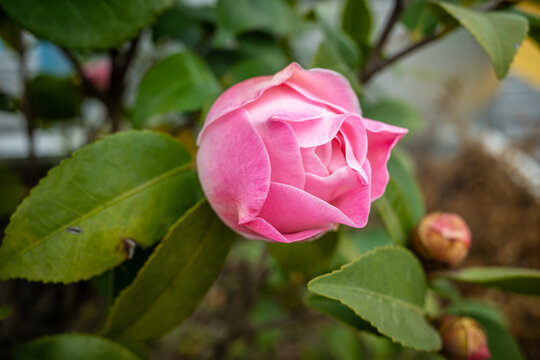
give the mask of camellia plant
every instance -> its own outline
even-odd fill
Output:
[[[167,346],[157,341],[184,322],[182,337],[199,339],[203,351],[185,352],[182,358],[261,358],[268,343],[281,341],[279,336],[253,339],[259,329],[302,326],[304,337],[321,337],[311,320],[344,325],[368,336],[366,358],[386,351],[392,359],[523,359],[521,352],[497,309],[462,297],[455,283],[475,284],[533,296],[540,296],[540,270],[496,267],[458,267],[474,244],[474,236],[460,215],[440,212],[427,214],[410,156],[399,143],[403,136],[414,142],[410,106],[389,99],[370,100],[365,86],[376,75],[415,50],[464,27],[488,54],[498,78],[505,77],[517,49],[528,34],[538,41],[540,19],[516,6],[520,1],[395,1],[377,37],[372,35],[373,21],[368,0],[347,0],[339,2],[339,21],[328,22],[323,2],[271,0],[219,0],[211,2],[160,0],[0,0],[0,35],[20,61],[21,96],[3,96],[25,120],[30,140],[40,123],[84,116],[83,101],[92,99],[105,109],[107,121],[96,131],[89,131],[89,143],[49,170],[16,208],[5,210],[10,217],[0,249],[0,280],[23,279],[28,282],[90,284],[99,295],[104,316],[97,311],[86,317],[99,320],[94,332],[51,332],[16,343],[9,340],[0,342],[2,355],[18,359],[127,359],[168,358],[162,351]],[[30,75],[27,65],[28,53],[38,40],[52,43],[74,71],[63,78],[42,74]],[[211,340],[190,320],[206,294],[205,307],[226,309],[213,315],[226,323]],[[398,23],[419,38],[394,54],[386,52],[387,41]],[[28,309],[15,298],[0,309],[0,318],[7,324]],[[308,342],[312,349],[297,358],[355,358],[354,351],[343,357]],[[27,176],[36,181],[43,170],[31,145]],[[244,283],[231,275],[239,257],[249,267],[236,269]],[[260,350],[247,350],[243,338],[258,342]],[[333,340],[352,339],[337,326]],[[210,311],[200,309],[195,315],[211,323]],[[213,283],[236,282],[229,293]],[[351,342],[336,348],[356,347],[362,340],[353,337]],[[270,293],[282,302],[265,300]],[[383,340],[387,350],[375,349]]]

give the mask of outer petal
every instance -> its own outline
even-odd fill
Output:
[[[223,117],[221,121],[209,128],[201,142],[197,157],[197,163],[199,178],[204,192],[210,204],[223,221],[231,227],[237,229],[238,221],[247,218],[251,219],[258,214],[266,199],[270,184],[271,171],[269,158],[261,138],[250,122],[247,112],[243,110],[237,110]]]
[[[367,132],[368,144],[368,150],[367,157],[371,165],[372,170],[371,185],[372,183],[371,197],[372,201],[378,199],[383,194],[389,179],[387,167],[387,163],[390,156],[391,150],[397,143],[409,130],[402,128],[390,125],[380,122],[368,119],[362,119]]]
[[[333,225],[316,229],[312,229],[308,230],[291,233],[282,234],[278,231],[270,224],[266,220],[259,217],[257,217],[252,220],[244,224],[243,225],[244,229],[250,230],[250,234],[243,234],[247,237],[250,238],[260,239],[278,242],[287,243],[304,240],[315,236],[321,233],[332,229]]]
[[[206,119],[205,124],[198,137],[198,143],[200,142],[206,130],[210,125],[223,116],[248,104],[256,100],[268,89],[280,85],[290,78],[298,66],[294,62],[273,76],[267,76],[255,77],[241,82],[231,87],[218,97],[210,109]]]
[[[300,121],[288,121],[295,133],[300,147],[307,148],[326,144],[332,140],[336,135],[344,122],[350,115],[348,114],[333,114],[329,113],[320,117],[302,120]]]
[[[271,168],[271,181],[286,184],[303,189],[305,181],[305,175],[299,146],[293,130],[289,124],[278,119],[271,119],[256,126],[264,143],[270,160]]]
[[[264,219],[278,231],[283,234],[292,233],[309,230],[325,228],[336,223],[340,223],[352,226],[356,224],[337,208],[322,200],[302,190],[287,185],[271,182],[267,199],[258,216]]]
[[[330,70],[317,68],[309,70],[304,70],[298,65],[293,63],[289,66],[295,66],[295,70],[291,77],[285,83],[308,98],[324,104],[333,109],[343,113],[355,113],[360,115],[361,111],[357,96],[352,89],[348,80],[338,73]]]

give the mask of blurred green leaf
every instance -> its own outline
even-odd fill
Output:
[[[257,30],[266,30],[279,35],[285,35],[291,33],[295,25],[295,20],[293,12],[287,3],[282,0],[218,0],[216,6],[216,12],[220,26],[233,34],[237,34],[248,31]]]
[[[75,82],[73,78],[69,77],[61,78],[48,75],[38,75],[29,82],[28,87],[28,94],[33,115],[37,118],[45,121],[52,120],[73,119],[79,115],[83,97],[81,89]]]
[[[144,340],[158,337],[168,332],[188,317],[195,309],[219,274],[236,235],[219,220],[206,201],[202,201],[184,215],[172,228],[138,274],[134,282],[120,294],[110,312],[105,331],[111,337],[132,340]]]
[[[401,18],[401,21],[410,32],[413,38],[419,39],[423,35],[433,33],[437,25],[437,20],[433,17],[427,4],[428,0],[411,0],[407,6]]]
[[[336,324],[335,326],[328,327],[323,330],[323,339],[326,347],[327,347],[332,359],[341,360],[360,360],[364,359],[364,349],[363,349],[356,333],[351,329],[340,324]]]
[[[375,334],[379,334],[376,328],[372,326],[369,322],[364,320],[355,314],[355,312],[349,307],[336,300],[331,299],[327,297],[314,294],[309,294],[304,300],[307,305],[324,314],[349,325],[357,329],[357,330],[370,332]]]
[[[370,38],[372,26],[372,17],[367,0],[347,0],[342,15],[342,26],[344,31],[354,39],[362,50],[370,46]]]
[[[338,232],[332,231],[315,240],[283,244],[279,243],[268,243],[268,247],[272,256],[283,269],[291,273],[295,272],[303,275],[308,278],[318,275],[327,270],[338,243],[339,237]]]
[[[12,314],[13,310],[11,308],[7,307],[0,307],[0,321],[1,321],[8,317]]]
[[[395,243],[385,230],[379,226],[375,227],[369,225],[365,228],[361,229],[343,228],[340,233],[340,239],[337,251],[337,255],[333,264],[335,268],[353,260],[359,256],[378,247],[394,245]]]
[[[142,359],[125,347],[108,339],[92,335],[78,334],[61,334],[42,338],[18,345],[14,349],[12,355],[14,360],[33,360],[37,359],[44,360],[71,360],[75,359],[80,360],[140,360]]]
[[[0,6],[0,38],[3,40],[5,44],[9,45],[12,49],[18,50],[20,46],[19,47],[20,39],[20,34],[17,29],[16,25],[3,10]]]
[[[382,99],[376,102],[366,102],[362,103],[363,116],[372,119],[384,122],[389,124],[406,128],[412,133],[414,133],[421,129],[423,124],[422,117],[418,110],[414,106],[407,102],[394,99]]]
[[[186,50],[168,57],[154,65],[144,76],[141,82],[133,110],[133,126],[137,128],[143,127],[150,117],[172,112],[191,111],[199,109],[207,102],[219,95],[221,88],[214,76],[205,63],[196,55]]]
[[[172,4],[174,0],[136,0],[132,1],[116,0],[78,0],[74,2],[70,0],[43,1],[39,0],[0,0],[0,4],[13,19],[38,37],[46,39],[56,44],[64,47],[82,49],[96,48],[103,49],[114,47],[135,36],[139,30],[150,24],[160,12]]]
[[[449,308],[448,312],[452,314],[471,317],[478,321],[485,331],[488,339],[488,346],[491,356],[490,360],[505,360],[509,359],[521,360],[525,359],[517,343],[502,321],[500,313],[495,309],[484,303],[470,302],[464,302],[463,304]]]
[[[199,44],[205,36],[205,30],[203,26],[216,21],[216,15],[213,7],[209,6],[193,6],[179,2],[170,9],[166,11],[157,18],[156,22],[152,28],[152,33],[154,41],[158,41],[165,38],[177,39],[181,41],[191,48]]]
[[[7,95],[1,92],[0,93],[0,111],[11,112],[15,111],[15,107],[12,99]]]
[[[477,284],[485,286],[498,288],[502,290],[523,294],[540,296],[540,270],[520,268],[502,267],[471,267],[455,271],[440,273],[446,277],[457,281]]]
[[[397,244],[403,245],[407,243],[411,232],[416,224],[425,215],[425,208],[422,194],[414,175],[412,167],[407,159],[405,154],[400,152],[396,148],[388,162],[388,166],[390,177],[387,187],[383,196],[375,202],[375,206],[380,217],[388,233]]]
[[[471,33],[489,56],[493,64],[497,78],[502,79],[507,73],[512,62],[513,58],[526,35],[528,31],[528,24],[527,19],[523,16],[508,12],[481,12],[468,9],[464,7],[443,2],[432,2],[454,18]]]
[[[459,303],[461,300],[461,296],[458,290],[451,281],[443,278],[433,278],[429,283],[429,287],[440,296],[453,302],[454,303]]]
[[[344,266],[340,270],[317,277],[308,284],[308,289],[313,293],[339,301],[353,310],[359,316],[373,325],[380,333],[405,346],[425,351],[434,351],[440,349],[441,342],[437,332],[426,320],[423,308],[424,298],[426,290],[424,273],[418,260],[406,249],[399,247],[393,247],[378,248],[361,256],[356,260]]]
[[[527,8],[513,8],[512,11],[517,14],[523,16],[528,20],[529,26],[529,31],[528,36],[531,38],[540,46],[540,17],[538,13],[534,13],[530,12]],[[536,6],[530,2],[528,3],[524,3],[530,6]],[[537,3],[536,7],[540,6]]]
[[[5,279],[14,277],[50,282],[72,282],[95,276],[131,257],[135,246],[148,247],[161,238],[167,230],[194,202],[197,195],[197,182],[189,154],[182,145],[171,137],[156,133],[131,131],[109,136],[82,149],[53,169],[19,206],[6,230],[0,253],[0,278]]]
[[[27,189],[19,175],[5,166],[0,166],[0,217],[5,217],[11,214],[27,193]]]

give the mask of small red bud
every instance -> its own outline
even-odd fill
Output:
[[[449,266],[455,266],[461,262],[467,256],[471,242],[471,234],[469,228],[463,219],[458,214],[450,213],[435,212],[427,215],[420,221],[415,230],[412,237],[411,246],[416,253],[426,260]]]
[[[487,339],[484,331],[480,325],[474,320],[467,317],[449,316],[445,316],[440,319],[439,326],[439,331],[441,335],[443,343],[443,347],[442,352],[447,356],[449,360],[482,360],[489,359],[491,356],[487,346]]]
[[[96,88],[103,93],[106,92],[109,86],[110,77],[112,69],[111,61],[107,59],[100,59],[85,63],[83,66],[83,73]]]

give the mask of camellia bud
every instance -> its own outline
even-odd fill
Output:
[[[480,325],[474,320],[467,317],[449,316],[445,316],[440,320],[439,327],[439,331],[441,335],[443,343],[443,347],[442,352],[447,356],[449,360],[482,360],[490,358],[490,353],[487,346],[487,339],[484,331]]]
[[[471,233],[465,221],[458,214],[450,213],[435,212],[429,214],[422,219],[417,226],[413,234],[411,244],[416,253],[426,260],[436,263],[450,266],[454,266],[461,262],[467,255],[471,244]]]
[[[100,59],[85,63],[83,66],[83,73],[96,88],[103,93],[107,91],[109,84],[112,67],[111,61],[107,59]]]

